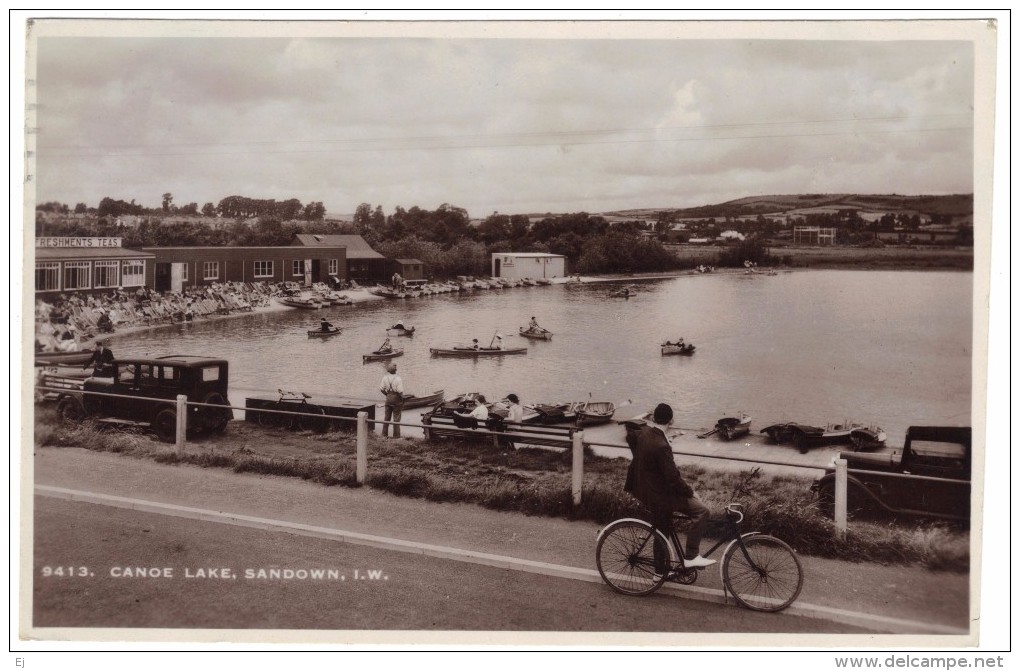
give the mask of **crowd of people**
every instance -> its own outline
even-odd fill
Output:
[[[37,298],[35,309],[35,348],[37,352],[56,352],[79,351],[84,343],[100,334],[113,333],[119,328],[191,321],[219,315],[252,310],[256,307],[268,305],[270,298],[278,290],[274,284],[227,282],[198,287],[188,287],[181,293],[159,293],[144,287],[134,290],[114,289],[107,293],[86,295],[61,293],[51,298]]]

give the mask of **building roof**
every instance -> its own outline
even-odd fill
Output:
[[[403,264],[423,264],[422,260],[414,259],[401,259],[397,259],[393,259],[398,263]]]
[[[35,248],[35,256],[36,260],[108,260],[131,259],[152,259],[156,255],[144,251],[118,247],[102,248],[60,247],[58,248]]]
[[[336,234],[295,234],[292,245],[307,246],[342,246],[347,248],[346,259],[386,259],[383,255],[371,248],[362,236],[353,234],[346,235]]]
[[[499,252],[491,254],[493,256],[531,257],[532,258],[536,257],[551,258],[566,258],[562,255],[547,253],[530,252],[524,253]]]

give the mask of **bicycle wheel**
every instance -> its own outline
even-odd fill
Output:
[[[314,414],[322,417],[294,416],[298,429],[312,431],[318,433],[323,433],[328,430],[329,420],[325,418],[325,412],[321,407],[311,406],[305,404],[293,410],[300,412]]]
[[[655,561],[655,547],[656,543],[668,569],[672,556],[666,538],[649,524],[638,520],[618,520],[605,528],[600,534],[596,550],[596,561],[598,570],[603,580],[616,591],[628,595],[647,595],[658,589],[664,583],[667,571],[656,572]]]
[[[738,543],[732,543],[723,560],[722,573],[725,587],[742,606],[756,611],[777,612],[790,606],[798,597],[803,585],[803,570],[798,558],[790,546],[778,539],[767,535],[758,535],[745,538],[743,542],[746,551],[746,555]]]
[[[257,423],[261,426],[266,427],[277,426],[281,421],[281,416],[274,413],[266,412],[256,412]],[[279,404],[278,404],[270,409],[277,410],[282,409]]]

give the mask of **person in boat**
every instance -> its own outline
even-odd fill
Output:
[[[528,328],[529,331],[537,333],[544,333],[546,330],[538,325],[536,318],[532,316],[529,323]]]
[[[504,345],[503,340],[501,335],[495,335],[494,341],[495,349],[502,350],[504,349]]]
[[[83,370],[93,365],[93,377],[113,377],[113,366],[114,356],[111,350],[105,346],[105,342],[97,340],[95,344],[95,349],[90,359],[82,367]]]
[[[651,421],[627,434],[627,442],[634,456],[628,470],[624,489],[647,507],[651,513],[650,522],[664,532],[671,529],[673,512],[678,511],[685,513],[692,518],[692,523],[687,533],[684,564],[688,568],[704,568],[716,562],[700,555],[700,541],[709,521],[710,511],[698,497],[694,490],[681,476],[674,459],[668,436],[668,432],[673,423],[673,410],[668,404],[660,403],[652,413]],[[668,566],[666,554],[655,544],[654,551],[657,571],[665,571]]]
[[[386,367],[387,373],[382,379],[380,389],[385,397],[384,421],[398,423],[393,425],[393,438],[400,438],[400,424],[404,394],[404,387],[401,377],[397,375],[397,365],[391,361]],[[384,424],[382,434],[386,438],[389,434],[389,424]]]
[[[407,330],[402,320],[398,320],[391,328],[391,329],[398,330],[403,330],[401,331]]]
[[[331,332],[335,329],[334,325],[330,323],[327,319],[323,317],[320,321],[320,332]]]
[[[393,349],[390,338],[387,337],[383,343],[376,352],[379,353],[389,353],[393,351]]]
[[[479,350],[481,348],[477,339],[472,339],[472,344],[470,348],[471,349],[475,350]]]

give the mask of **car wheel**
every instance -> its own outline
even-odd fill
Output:
[[[62,421],[69,423],[77,423],[83,421],[86,416],[86,412],[81,402],[77,398],[71,397],[65,397],[58,403],[57,410],[58,414]]]
[[[212,433],[217,433],[222,432],[233,417],[232,411],[229,407],[221,408],[201,408],[204,419],[203,423],[206,430]],[[202,404],[229,406],[230,402],[217,392],[212,392],[203,399]]]
[[[158,412],[154,419],[152,426],[154,431],[159,439],[164,442],[171,443],[176,442],[176,428],[177,420],[176,411],[171,409],[163,409]]]

